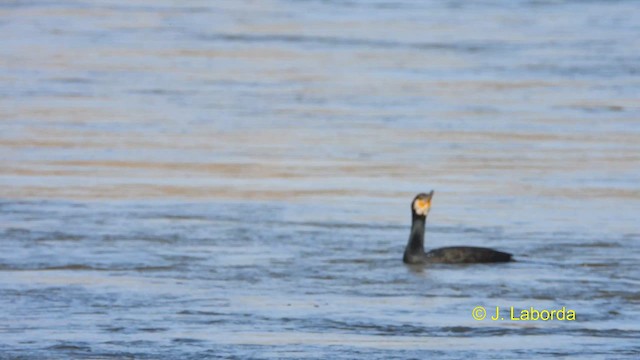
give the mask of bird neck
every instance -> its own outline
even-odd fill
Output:
[[[409,240],[407,247],[407,251],[411,253],[424,252],[424,237],[425,229],[426,217],[422,216],[418,216],[414,214],[412,221],[412,225]]]

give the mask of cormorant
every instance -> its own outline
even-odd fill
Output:
[[[447,263],[447,264],[478,263],[511,262],[512,254],[494,250],[489,248],[464,246],[446,247],[435,249],[428,252],[424,252],[424,238],[426,219],[429,212],[434,191],[432,190],[429,194],[421,193],[417,195],[411,203],[412,219],[412,223],[410,237],[404,252],[403,261],[408,264]]]

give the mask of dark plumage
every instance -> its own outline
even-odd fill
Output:
[[[424,248],[424,238],[426,218],[431,206],[431,201],[434,192],[432,191],[428,194],[422,193],[417,195],[412,202],[411,206],[412,214],[412,224],[410,236],[403,257],[403,261],[408,264],[444,263],[451,264],[480,263],[508,262],[512,260],[512,254],[494,250],[489,248],[461,246],[438,248],[425,253]]]

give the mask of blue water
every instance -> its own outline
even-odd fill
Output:
[[[0,7],[0,358],[157,359],[214,358],[343,358],[400,359],[425,357],[495,359],[555,357],[578,359],[637,358],[640,354],[639,231],[640,184],[640,18],[635,1],[513,1],[509,2],[413,1],[118,1],[60,1],[6,1]],[[409,203],[416,193],[433,189],[436,194],[428,221],[426,248],[455,245],[486,246],[513,253],[518,262],[490,265],[406,267],[401,260],[410,225]],[[576,321],[473,320],[475,306],[525,309],[574,309]]]

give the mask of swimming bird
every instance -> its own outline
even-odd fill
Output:
[[[424,238],[426,219],[431,207],[431,201],[434,193],[433,189],[430,193],[421,193],[417,195],[411,203],[412,219],[412,224],[409,239],[404,254],[403,259],[404,263],[411,264],[444,263],[450,264],[469,263],[483,263],[506,262],[511,261],[512,255],[508,253],[494,250],[489,248],[464,246],[446,247],[435,249],[428,252],[424,252]]]

